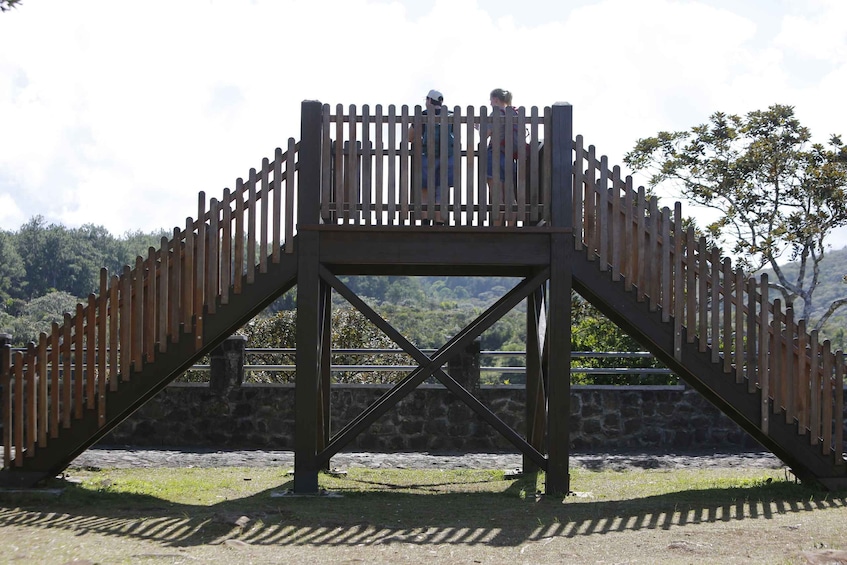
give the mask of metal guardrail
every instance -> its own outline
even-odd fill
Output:
[[[591,367],[571,367],[571,374],[616,375],[670,375],[674,374],[670,369],[647,367],[623,367],[613,368]],[[412,371],[418,365],[331,364],[331,372],[348,372],[352,371],[373,372]],[[630,359],[654,359],[653,353],[645,352],[599,352],[580,351],[571,353],[573,358]],[[332,350],[331,355],[409,355],[400,349],[350,349],[340,348]],[[245,364],[243,368],[247,371],[287,372],[296,370],[295,364]],[[480,373],[493,372],[504,374],[525,374],[526,366],[488,366],[480,365]],[[295,356],[296,348],[245,348],[245,356],[251,354],[278,354]],[[492,350],[480,352],[480,357],[525,357],[526,351],[508,351]],[[191,370],[202,371],[209,371],[211,366],[204,364],[192,365]],[[426,354],[436,353],[436,349],[421,349]]]

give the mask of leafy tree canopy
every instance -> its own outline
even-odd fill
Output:
[[[4,12],[9,10],[21,4],[21,0],[0,0],[0,12]]]
[[[813,295],[820,279],[820,262],[824,256],[825,240],[833,230],[847,224],[847,150],[838,135],[832,135],[827,144],[811,143],[811,131],[801,125],[791,106],[773,105],[765,111],[753,111],[744,116],[715,112],[706,123],[681,132],[660,132],[656,136],[638,140],[634,149],[625,156],[625,163],[636,171],[646,170],[651,173],[649,184],[675,187],[683,199],[719,212],[715,221],[703,227],[717,245],[728,245],[742,267],[750,273],[768,267],[774,271],[778,284],[774,285],[788,303],[803,302],[802,317],[808,320],[814,308]],[[819,329],[833,313],[847,302],[847,295],[833,301],[815,325]],[[781,266],[788,261],[798,261],[799,268],[792,277]]]

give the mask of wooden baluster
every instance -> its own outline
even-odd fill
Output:
[[[63,428],[70,428],[72,413],[72,385],[74,380],[71,355],[72,349],[72,335],[73,319],[70,313],[65,313],[62,327],[63,331],[62,342],[63,372],[62,389],[62,424]]]
[[[549,225],[552,220],[551,208],[550,204],[552,200],[552,150],[548,149],[543,152],[543,157],[541,164],[541,182],[543,183],[542,190],[542,200],[545,204],[544,211],[545,215],[544,220]],[[548,106],[544,108],[544,132],[552,132],[552,108]],[[551,136],[545,135],[546,140]]]
[[[541,193],[541,175],[540,132],[541,125],[538,108],[534,106],[531,108],[530,143],[530,153],[528,157],[530,202],[531,210],[531,221],[533,225],[538,225],[543,218],[543,211],[542,207],[544,203]],[[574,217],[574,240],[579,242],[579,249],[582,249],[582,233],[583,185],[580,177],[578,185],[575,178],[573,207]],[[575,163],[580,165],[581,170],[582,158],[578,151]],[[474,139],[470,136],[469,140]]]
[[[733,316],[732,312],[733,300],[732,290],[734,279],[732,268],[731,259],[725,257],[722,262],[723,269],[719,296],[722,296],[723,306],[723,315],[722,319],[723,325],[722,336],[721,341],[723,353],[723,371],[728,374],[732,372],[733,348],[734,343],[733,336]]]
[[[60,418],[61,395],[60,376],[60,344],[61,330],[59,324],[54,321],[51,326],[50,339],[50,363],[51,367],[50,376],[50,438],[57,438],[58,434]]]
[[[478,182],[476,199],[477,203],[477,215],[476,226],[484,226],[488,220],[489,216],[488,211],[491,204],[491,200],[487,188],[487,179],[488,155],[486,144],[486,137],[492,126],[489,122],[489,118],[486,107],[480,107],[479,125],[480,141],[478,155],[479,182]]]
[[[170,306],[170,294],[171,280],[170,269],[172,261],[169,242],[167,237],[163,236],[160,240],[159,262],[158,269],[159,271],[157,288],[159,293],[156,304],[158,308],[157,321],[157,333],[156,340],[158,344],[158,352],[163,353],[167,352],[168,336],[168,325]]]
[[[371,158],[370,135],[370,110],[369,105],[365,104],[362,108],[361,170],[360,185],[357,181],[357,194],[354,203],[354,210],[359,210],[360,214],[354,214],[354,224],[361,225],[372,225],[370,208],[371,184],[371,166],[372,162]],[[355,127],[351,118],[351,127]],[[358,159],[355,160],[359,163]]]
[[[376,225],[382,225],[384,223],[385,204],[386,198],[385,199],[384,154],[385,149],[384,142],[384,118],[382,105],[376,104],[374,111],[374,139],[373,158],[374,162],[373,169],[373,180],[374,196],[373,200],[374,212],[374,221]],[[367,217],[371,217],[369,213]]]
[[[120,307],[119,294],[121,279],[116,275],[112,275],[109,291],[109,300],[108,304],[109,312],[109,371],[108,375],[109,381],[109,387],[111,391],[117,391],[120,371],[118,362],[119,356]]]
[[[794,312],[789,303],[786,309],[785,318],[785,336],[783,339],[783,367],[781,395],[785,409],[785,416],[787,425],[793,423],[796,413],[796,406],[797,398],[796,391],[797,367],[794,336],[796,335],[796,329],[794,323]]]
[[[573,207],[574,215],[574,220],[573,224],[575,249],[580,252],[585,246],[585,242],[587,230],[587,191],[585,187],[585,168],[584,139],[582,135],[577,135],[575,140],[574,151],[575,149],[574,174],[574,203]],[[545,206],[549,207],[549,203],[544,202]]]
[[[342,103],[336,106],[336,120],[335,124],[336,128],[335,149],[334,157],[335,165],[334,179],[335,183],[335,208],[332,218],[335,224],[343,217],[343,213],[346,187],[345,182],[345,167],[344,144],[345,137],[343,128],[344,124],[344,111]],[[294,174],[294,170],[286,168],[286,173],[289,177]]]
[[[398,170],[397,164],[398,154],[398,140],[397,131],[398,125],[395,105],[388,105],[387,124],[387,190],[386,199],[387,213],[386,224],[390,226],[395,225],[401,225],[402,221],[397,217],[398,211],[398,196],[397,192],[398,188],[397,178]],[[403,133],[401,130],[401,138]]]
[[[207,232],[206,241],[207,241],[205,278],[205,299],[204,301],[207,306],[207,313],[212,314],[216,313],[217,298],[220,292],[219,263],[219,252],[220,248],[219,229],[219,205],[217,199],[211,197],[209,207],[209,224]]]
[[[627,174],[624,197],[623,222],[622,244],[623,262],[623,276],[626,283],[623,289],[628,292],[632,290],[633,279],[632,279],[635,260],[637,254],[635,242],[638,241],[633,235],[632,213],[633,199],[632,177]]]
[[[358,172],[358,141],[356,120],[357,112],[356,105],[350,105],[348,116],[348,144],[345,159],[345,190],[343,204],[343,223],[347,224],[351,222],[356,223],[354,214],[358,200],[357,192],[359,175]]]
[[[505,178],[503,185],[503,204],[505,212],[504,218],[507,226],[514,225],[515,218],[514,211],[514,198],[516,194],[516,187],[515,182],[516,178],[515,161],[511,158],[514,154],[514,141],[512,133],[515,126],[515,117],[512,112],[507,112],[502,117],[505,126],[501,130],[504,134],[504,138],[501,145],[497,145],[502,149],[504,156],[504,169],[502,172]]]
[[[149,363],[154,361],[156,342],[156,332],[157,294],[157,274],[158,268],[157,253],[155,247],[148,247],[148,255],[143,267],[144,283],[144,337],[143,341],[144,353],[144,360]]]
[[[682,329],[684,324],[685,308],[686,301],[685,296],[685,276],[683,256],[683,239],[681,203],[676,202],[674,210],[673,231],[673,247],[674,251],[673,272],[674,350],[674,358],[681,362],[682,354]]]
[[[233,286],[233,294],[240,295],[242,291],[244,266],[245,261],[244,254],[244,185],[243,181],[240,177],[236,182],[235,197],[236,204],[235,209],[235,230],[233,235],[235,248],[234,253]]]
[[[658,209],[658,198],[652,197],[649,203],[649,217],[648,228],[649,242],[648,253],[645,258],[651,262],[653,268],[649,269],[646,285],[646,289],[649,299],[649,311],[656,312],[660,303],[660,283],[662,275],[662,263],[658,244],[660,227],[661,224]]]
[[[37,407],[38,403],[36,383],[38,379],[38,373],[37,360],[34,342],[29,342],[24,359],[24,368],[23,377],[24,389],[26,432],[25,430],[26,450],[26,457],[32,457],[34,453],[37,435],[37,422],[38,412]]]
[[[96,354],[96,331],[97,323],[96,319],[97,305],[96,297],[93,293],[88,295],[88,302],[85,311],[85,329],[84,333],[85,345],[84,349],[85,353],[86,395],[86,410],[95,410],[97,393],[96,372],[97,361]]]
[[[107,330],[108,314],[108,303],[109,293],[108,284],[109,278],[107,269],[102,268],[100,272],[100,279],[96,318],[97,324],[97,391],[98,425],[102,426],[105,422],[105,398],[107,374],[108,338]]]
[[[195,240],[195,251],[194,255],[195,269],[194,292],[193,296],[194,304],[194,344],[195,350],[202,346],[206,297],[204,292],[205,286],[204,274],[206,270],[206,245],[207,233],[205,219],[205,195],[201,191],[198,202],[197,234]]]
[[[2,405],[0,405],[0,416],[2,416],[3,464],[3,468],[10,468],[12,457],[12,453],[13,401],[14,391],[12,387],[13,380],[12,375],[12,353],[10,343],[0,347],[0,399],[2,399]]]
[[[673,283],[672,260],[673,247],[670,235],[670,211],[668,207],[663,207],[659,218],[661,222],[661,230],[660,241],[662,245],[661,250],[661,289],[660,304],[662,311],[662,321],[666,323],[670,322],[673,305],[672,296],[673,298],[672,283]]]
[[[797,347],[797,378],[795,391],[797,397],[795,414],[798,421],[799,433],[802,434],[807,433],[809,428],[808,419],[809,395],[810,395],[809,384],[809,375],[810,367],[808,361],[807,346],[808,348],[808,338],[805,319],[798,320],[797,329],[798,340]]]
[[[610,195],[611,199],[611,215],[612,221],[610,227],[610,249],[612,268],[612,280],[615,282],[620,281],[622,270],[622,226],[620,194],[623,187],[622,184],[620,166],[613,166],[611,183],[612,187]]]
[[[770,334],[769,311],[770,306],[769,297],[768,278],[767,274],[762,274],[760,281],[760,311],[759,342],[758,349],[759,353],[758,364],[759,384],[761,388],[761,429],[764,433],[768,433],[769,412],[768,408],[770,392],[769,340]]]
[[[120,297],[120,356],[121,380],[125,381],[129,381],[132,361],[132,341],[133,329],[135,325],[132,319],[132,273],[129,266],[124,266],[123,274],[121,278]],[[65,373],[67,379],[70,373]]]
[[[637,256],[637,268],[635,272],[636,279],[635,283],[637,287],[636,300],[639,302],[644,302],[646,297],[646,293],[648,265],[650,259],[648,255],[647,216],[647,209],[646,194],[643,186],[638,188],[637,206],[635,212],[637,220],[636,222],[637,244],[635,245]]]
[[[477,149],[482,147],[482,141],[478,146],[476,142],[476,135],[474,126],[476,122],[474,106],[468,106],[466,110],[466,132],[465,136],[466,142],[465,177],[465,205],[466,211],[463,217],[462,225],[466,225],[470,226],[477,225],[475,221],[475,203],[477,203],[476,193],[477,187],[485,184],[485,180],[480,175],[478,186],[475,182],[476,176],[476,169],[478,162],[475,158]],[[457,162],[457,170],[460,168]]]
[[[608,183],[609,179],[608,160],[607,156],[602,155],[600,161],[599,181],[597,187],[598,225],[598,250],[600,271],[604,272],[609,269],[609,255],[608,251],[610,226],[609,217],[609,190]]]
[[[273,191],[274,195],[273,202],[273,232],[271,250],[273,264],[279,264],[281,255],[282,237],[281,227],[285,188],[282,167],[284,156],[282,148],[276,148],[273,164]],[[325,134],[325,144],[323,148],[324,174],[322,181],[326,191],[325,197],[322,201],[324,209],[323,216],[326,220],[329,216],[329,204],[330,170],[328,129]],[[224,242],[231,241],[231,198],[226,198],[224,229]],[[227,257],[231,256],[231,249],[227,243]],[[328,121],[324,122],[324,127],[328,128]]]
[[[191,333],[193,329],[194,303],[193,294],[195,269],[194,262],[194,252],[195,244],[194,223],[192,217],[187,217],[183,243],[183,264],[180,272],[182,293],[181,299],[182,325],[184,333]],[[236,277],[240,267],[236,258],[235,269]],[[236,239],[236,247],[239,241]]]
[[[833,448],[832,442],[833,436],[833,394],[834,390],[833,357],[830,340],[825,340],[823,344],[823,349],[822,353],[823,361],[823,372],[821,380],[821,419],[822,455],[829,456]],[[835,422],[839,428],[843,426],[843,410],[838,416]],[[843,389],[839,389],[838,394],[843,396]]]
[[[332,206],[335,196],[332,191],[333,186],[332,169],[333,157],[332,153],[331,124],[332,119],[329,104],[323,104],[322,109],[321,131],[322,135],[321,166],[322,170],[321,191],[321,217],[325,223],[334,222],[334,211]],[[280,258],[278,250],[282,243],[279,227],[281,207],[283,202],[282,173],[282,162],[284,158],[281,148],[276,149],[274,161],[274,189],[275,193],[274,206],[274,240],[273,247],[276,253],[273,257],[273,263],[278,263]],[[290,174],[294,175],[293,169]]]
[[[809,385],[810,391],[809,414],[809,419],[810,445],[816,445],[820,440],[821,433],[820,426],[821,417],[820,419],[821,380],[820,371],[821,349],[819,342],[819,337],[818,330],[813,330],[810,335],[810,372]]]
[[[232,252],[232,196],[228,188],[224,190],[223,199],[221,203],[222,213],[221,236],[221,251],[219,260],[220,266],[220,300],[222,305],[229,304],[229,300],[232,282],[233,261]],[[273,263],[278,263],[280,254],[279,245],[279,224],[274,226],[274,240],[271,244],[272,248],[271,257]],[[278,186],[274,191],[275,196],[274,200],[275,205],[279,203],[281,190]],[[274,210],[274,222],[278,222],[278,210]],[[265,197],[270,203],[270,195],[266,190]],[[267,270],[267,257],[264,264]],[[278,168],[280,166],[275,162],[274,166]],[[274,184],[279,181],[274,180]]]
[[[686,249],[686,326],[687,336],[686,340],[690,344],[694,343],[697,332],[697,316],[698,312],[697,303],[697,281],[700,271],[696,254],[697,248],[697,241],[693,227],[689,227],[686,234],[685,251]]]
[[[844,386],[845,366],[844,353],[840,349],[836,354],[835,359],[835,379],[834,383],[835,403],[835,426],[833,443],[834,451],[834,458],[837,466],[841,468],[843,473],[844,463],[843,453],[844,447],[844,427],[842,423],[842,416],[844,413]]]
[[[708,255],[705,236],[701,236],[699,240],[698,267],[698,323],[698,351],[705,354],[708,345],[709,311],[709,292],[708,294],[709,272]]]
[[[516,186],[515,192],[509,194],[515,194],[517,207],[515,220],[523,225],[527,225],[528,219],[526,206],[527,202],[527,188],[526,184],[527,176],[526,165],[527,167],[526,142],[525,135],[522,133],[527,131],[525,108],[519,106],[517,116],[512,117],[517,120],[516,128],[519,133],[516,140],[511,139],[513,135],[507,136],[511,142],[517,141],[518,145],[512,148],[510,155],[517,155],[517,159],[515,164]],[[514,129],[507,129],[510,133]],[[510,157],[507,161],[511,163]]]
[[[13,357],[14,377],[14,382],[9,388],[9,394],[13,396],[12,423],[10,427],[14,435],[13,444],[15,453],[14,460],[15,465],[19,467],[23,465],[24,457],[24,432],[25,428],[24,415],[24,374],[23,370],[24,356],[22,352],[19,351],[14,353]]]
[[[721,258],[719,249],[713,247],[711,254],[711,278],[710,299],[711,305],[710,309],[711,321],[710,335],[711,341],[711,359],[712,363],[719,363],[720,359],[721,340],[720,331],[721,323],[720,316],[721,312],[720,301]]]
[[[595,154],[595,149],[593,145],[588,145],[588,167],[585,172],[585,218],[586,222],[585,231],[585,244],[588,248],[588,260],[593,261],[600,256],[599,239],[597,236],[597,224],[599,223],[597,201],[598,197],[597,192],[597,158]]]
[[[251,284],[255,282],[256,260],[257,224],[256,195],[257,174],[255,169],[251,169],[250,173],[248,190],[247,217],[247,235],[246,268],[246,283]],[[206,302],[211,302],[208,298]]]
[[[773,301],[773,318],[770,330],[771,335],[769,351],[770,367],[770,389],[773,399],[772,410],[774,414],[778,414],[783,407],[784,399],[782,395],[782,385],[784,378],[784,345],[782,328],[784,323],[782,308],[782,301],[778,298]]]
[[[183,245],[182,242],[182,234],[181,229],[174,227],[170,246],[171,248],[169,277],[168,326],[167,332],[172,343],[177,343],[179,339],[179,327],[181,322],[180,311],[180,307],[182,296],[181,274]]]
[[[136,256],[135,268],[132,273],[133,279],[132,302],[131,319],[133,324],[132,329],[131,347],[132,355],[132,368],[136,371],[142,370],[144,351],[144,343],[145,315],[144,308],[145,304],[144,295],[144,278],[145,268],[144,261],[141,256]]]
[[[79,419],[83,417],[83,407],[85,376],[84,337],[84,321],[85,319],[84,308],[82,304],[77,304],[74,320],[74,355],[73,359],[74,397],[74,418]]]
[[[268,245],[269,220],[271,200],[270,189],[270,163],[267,158],[263,158],[260,182],[261,182],[260,210],[259,249],[259,273],[267,273],[268,257],[269,252]],[[223,270],[223,256],[221,259],[221,270]],[[226,208],[229,207],[227,202]]]
[[[47,359],[47,334],[42,331],[39,335],[39,339],[34,360],[37,368],[37,400],[38,412],[37,423],[38,443],[42,446],[46,445],[47,440],[49,417],[48,419],[49,391],[48,387],[49,379],[49,373]]]
[[[738,384],[743,384],[745,359],[744,360],[745,345],[744,306],[745,288],[744,275],[741,268],[736,268],[735,275],[734,310],[735,314],[735,338],[734,343],[735,379]]]
[[[447,195],[447,201],[451,204],[448,213],[443,220],[449,225],[461,225],[462,221],[461,206],[461,196],[462,176],[461,164],[462,162],[462,138],[461,129],[462,119],[460,107],[456,105],[452,119],[453,130],[455,133],[453,152],[454,187],[449,187],[445,188]]]
[[[757,315],[757,307],[759,300],[757,286],[755,279],[751,277],[747,282],[747,296],[748,300],[746,333],[747,339],[747,369],[748,393],[754,393],[758,385],[758,353],[757,349],[758,339],[758,327],[759,319]]]
[[[293,253],[295,249],[293,242],[295,224],[294,217],[294,205],[296,194],[296,145],[293,138],[289,138],[288,145],[286,168],[286,198],[285,203],[286,217],[286,253]]]

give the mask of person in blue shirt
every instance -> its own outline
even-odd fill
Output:
[[[424,203],[428,202],[428,189],[433,185],[435,192],[435,203],[441,203],[441,166],[447,166],[447,186],[451,188],[454,186],[454,157],[453,153],[454,137],[453,124],[449,124],[447,130],[447,155],[441,155],[441,126],[439,122],[435,125],[434,144],[434,155],[429,155],[427,126],[423,123],[421,132],[422,146],[422,158],[421,162],[422,174],[422,192],[421,199]],[[452,116],[452,112],[443,108],[443,95],[435,89],[429,91],[426,97],[426,108],[422,113],[425,117],[431,112],[435,114],[436,120],[440,120],[442,111],[446,111],[448,116]],[[429,158],[435,159],[434,181],[430,182],[429,175]],[[421,225],[430,225],[430,219],[433,215],[424,210]],[[437,210],[434,216],[436,225],[444,225],[441,212]],[[417,134],[412,126],[409,130],[409,142],[413,143]]]

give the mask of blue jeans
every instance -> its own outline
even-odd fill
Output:
[[[441,190],[441,167],[442,163],[445,159],[440,158],[435,158],[435,198],[436,202],[440,202]],[[454,187],[454,158],[451,156],[446,159],[447,173],[447,183],[448,187]],[[422,158],[422,189],[429,189],[428,176],[428,158],[425,154]]]
[[[487,152],[487,176],[489,179],[493,179],[493,148],[489,146]],[[506,157],[504,151],[499,152],[499,176],[501,181],[505,181],[505,171]],[[517,169],[513,166],[513,172]]]

